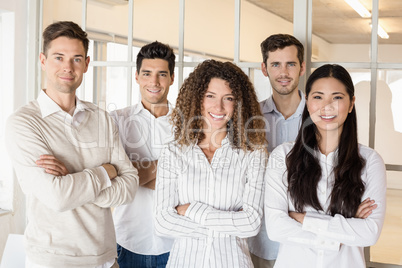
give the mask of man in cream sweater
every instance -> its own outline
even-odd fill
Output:
[[[27,212],[28,222],[25,234],[25,246],[27,257],[26,267],[89,267],[103,268],[115,266],[116,250],[116,240],[110,207],[131,202],[139,185],[137,171],[128,159],[120,142],[117,128],[107,113],[91,103],[79,100],[74,93],[82,81],[83,75],[87,70],[90,59],[87,55],[89,41],[85,32],[75,22],[54,22],[47,27],[43,34],[43,51],[40,55],[41,66],[46,73],[46,89],[42,90],[36,100],[17,110],[8,120],[6,131],[7,146],[21,187],[27,197],[28,205]]]

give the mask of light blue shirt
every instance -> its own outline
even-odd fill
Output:
[[[272,96],[260,103],[261,109],[266,122],[266,136],[268,143],[268,151],[271,152],[279,145],[288,142],[295,141],[300,127],[302,115],[305,105],[305,95],[299,89],[299,94],[301,98],[300,102],[295,113],[286,119],[284,117],[277,109]],[[264,218],[258,235],[248,239],[249,249],[251,253],[261,258],[268,260],[275,260],[277,256],[279,247],[279,243],[270,240],[268,237],[265,225]]]

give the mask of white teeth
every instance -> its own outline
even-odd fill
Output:
[[[321,118],[326,119],[331,119],[336,117],[334,116],[321,116]]]
[[[215,115],[211,113],[209,113],[213,118],[220,119],[224,118],[224,115]]]
[[[148,89],[149,92],[153,93],[157,93],[161,90],[154,90]]]

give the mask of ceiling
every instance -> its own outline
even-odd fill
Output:
[[[343,0],[313,0],[313,33],[330,43],[337,44],[366,44],[370,43],[371,31],[370,24],[372,18],[362,18]],[[379,44],[402,44],[402,0],[379,0],[379,23],[389,34],[389,39],[379,39]],[[246,0],[252,3],[291,22],[293,21],[293,0]],[[372,0],[359,0],[371,13],[372,5]]]

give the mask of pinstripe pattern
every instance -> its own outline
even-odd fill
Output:
[[[246,238],[257,234],[261,223],[263,199],[263,181],[265,166],[266,153],[261,150],[246,152],[232,148],[227,138],[222,141],[222,147],[217,149],[210,164],[202,151],[197,145],[187,147],[181,150],[173,143],[168,144],[163,150],[158,165],[156,192],[156,220],[155,225],[157,234],[176,238],[167,267],[253,267],[250,258]],[[191,203],[184,216],[178,215],[175,209],[177,205]]]

